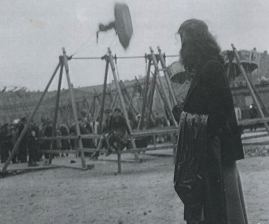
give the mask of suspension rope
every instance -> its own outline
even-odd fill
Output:
[[[87,38],[85,42],[84,41],[76,51],[75,49],[75,51],[72,55],[71,53],[71,57],[80,52],[88,47],[89,47],[89,43],[91,40],[91,39],[95,38],[95,34],[94,36],[89,36],[89,38]]]

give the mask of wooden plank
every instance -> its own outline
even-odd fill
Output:
[[[71,154],[75,154],[78,152],[75,150],[56,150],[52,149],[50,150],[38,150],[38,152],[48,153],[55,154],[64,153]]]
[[[134,137],[153,136],[159,134],[169,134],[174,133],[178,134],[179,133],[179,129],[174,127],[167,127],[169,128],[155,129],[150,129],[141,131],[136,129],[133,130],[131,135]],[[82,134],[84,135],[76,136],[66,136],[48,137],[41,137],[37,139],[40,140],[56,140],[73,139],[80,139],[78,138],[85,139],[97,139],[102,137],[102,135],[94,134]]]
[[[179,133],[179,129],[177,128],[170,129],[166,128],[168,129],[150,129],[137,132],[134,131],[132,134],[133,137],[137,137],[152,136],[160,134],[169,134],[173,133],[177,134]]]
[[[252,139],[265,137],[268,136],[268,133],[264,134],[256,135],[249,136],[245,136],[243,137],[242,135],[241,139],[244,140]]]
[[[248,119],[240,120],[238,123],[238,125],[245,126],[253,124],[263,123],[265,122],[269,122],[269,117],[265,117],[263,118]]]
[[[162,145],[154,147],[139,148],[133,149],[127,149],[120,152],[121,154],[134,153],[144,152],[149,151],[153,151],[163,149],[171,149],[175,146],[172,144],[168,144],[166,145]],[[82,148],[78,148],[78,150],[86,152],[95,152],[98,150],[96,149],[86,148],[80,149]],[[105,150],[100,150],[100,153],[104,153],[107,151]],[[114,151],[113,150],[112,154],[118,154],[118,152]]]
[[[101,137],[103,135],[93,134],[83,134],[79,136],[74,136],[72,135],[68,136],[64,136],[48,137],[39,137],[38,140],[62,140],[77,139],[81,138],[82,139],[97,139]]]
[[[79,138],[79,136],[75,136],[71,135],[73,136],[69,135],[71,136],[63,136],[49,137],[39,137],[38,140],[57,140],[61,139],[62,140],[77,139]]]
[[[245,142],[241,143],[245,146],[250,146],[265,145],[269,145],[269,141],[265,141],[261,142],[254,142],[244,143]]]
[[[7,171],[12,172],[23,172],[38,171],[44,170],[53,169],[61,168],[63,166],[51,165],[45,165],[47,166],[43,166],[27,167],[29,166],[23,167],[12,167]]]

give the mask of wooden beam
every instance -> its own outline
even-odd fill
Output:
[[[146,109],[147,100],[147,96],[149,87],[150,75],[151,63],[151,59],[148,59],[148,66],[146,76],[144,87],[143,96],[143,100],[141,116],[138,126],[138,129],[142,130],[144,126],[144,121]]]
[[[55,107],[54,116],[52,127],[52,136],[55,137],[57,133],[57,122],[59,106],[60,99],[61,87],[63,71],[63,58],[64,57],[60,56],[61,67],[60,70],[58,86],[56,99],[56,103]],[[49,163],[50,165],[52,161],[52,157],[50,154],[49,156]],[[54,147],[57,143],[57,141],[54,141],[53,143]]]
[[[108,76],[109,63],[107,59],[106,61],[105,74],[103,87],[103,91],[101,105],[100,111],[99,115],[100,113],[99,125],[98,130],[98,134],[101,134],[102,130],[103,117],[104,111],[104,107],[106,95],[107,80]]]
[[[238,125],[245,126],[253,124],[263,123],[265,122],[269,122],[269,117],[265,117],[263,118],[248,119],[240,120],[238,123]]]
[[[153,74],[153,76],[151,88],[149,92],[148,107],[147,125],[147,128],[149,128],[149,121],[151,120],[152,112],[153,102],[156,85],[157,75],[156,68],[155,71]]]

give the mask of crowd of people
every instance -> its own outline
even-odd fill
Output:
[[[40,123],[31,122],[17,149],[15,154],[12,159],[12,163],[28,163],[28,166],[37,166],[38,161],[44,160],[45,164],[49,164],[52,158],[60,156],[68,156],[68,153],[60,153],[50,154],[43,151],[52,149],[64,151],[77,148],[77,140],[73,139],[67,139],[47,140],[41,137],[64,136],[73,136],[77,135],[75,123],[69,127],[65,124],[60,124],[56,126],[55,134],[53,131],[53,125],[51,120],[47,118],[41,118]],[[130,127],[127,124],[127,122],[122,112],[119,108],[115,108],[113,111],[110,109],[106,109],[101,127],[99,127],[99,117],[95,121],[89,116],[82,117],[78,119],[81,135],[96,133],[103,135],[100,139],[82,139],[83,148],[95,148],[97,149],[96,153],[91,153],[85,152],[85,156],[97,159],[100,154],[101,149],[106,149],[106,156],[119,149],[122,150],[130,147],[130,139],[131,129],[135,129],[138,127],[141,117],[140,113],[133,117],[130,113],[128,116]],[[10,155],[15,144],[23,130],[28,120],[24,117],[17,122],[7,123],[1,126],[0,131],[0,147],[1,163],[5,163]],[[170,121],[156,112],[154,119],[148,120],[146,115],[144,119],[145,126],[148,128],[168,126]],[[137,147],[146,147],[150,138],[136,139]],[[167,136],[159,135],[161,136],[157,136],[157,143],[161,143],[167,140]]]

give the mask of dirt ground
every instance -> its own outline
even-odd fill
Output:
[[[84,223],[103,224],[107,223],[124,224],[178,224],[183,223],[183,206],[173,189],[173,174],[174,168],[172,155],[172,150],[167,150],[161,155],[141,155],[143,163],[136,163],[132,161],[122,163],[123,174],[116,175],[117,167],[114,154],[108,158],[112,161],[105,161],[103,156],[99,161],[91,161],[86,158],[87,164],[95,164],[95,168],[87,171],[78,170],[67,168],[62,168],[31,172],[7,177],[0,179],[0,224],[7,224],[15,223],[24,224],[80,224]],[[240,171],[249,220],[249,224],[264,224],[269,223],[269,157],[252,157],[238,162],[238,167]],[[65,158],[60,158],[56,160],[70,163],[71,158],[76,160],[76,165],[80,165],[79,160],[69,156]],[[133,159],[133,155],[126,155],[123,160]]]

